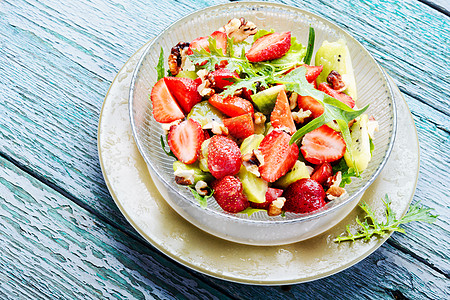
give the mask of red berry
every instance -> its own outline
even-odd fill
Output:
[[[326,195],[321,185],[315,181],[311,179],[300,179],[287,187],[284,192],[283,195],[286,199],[284,206],[285,211],[289,212],[298,213],[309,213],[314,211],[322,207],[326,204],[324,200]]]
[[[309,162],[313,164],[321,164],[325,162],[332,162],[342,158],[345,152],[346,146],[345,142],[339,133],[338,133],[326,125],[322,125],[322,126],[308,133],[303,137],[302,142],[301,151],[305,159]]]
[[[342,92],[340,92],[331,88],[331,87],[328,83],[324,82],[323,81],[320,85],[319,83],[318,90],[319,90],[340,101],[348,106],[352,108],[355,106],[355,101],[348,95]]]
[[[289,145],[289,142],[292,136],[282,131],[274,130],[266,136],[264,138],[261,142],[258,149],[260,150],[264,158],[264,163],[258,168],[263,179],[269,182],[274,182],[289,171],[294,166],[299,154],[299,150],[296,144]]]
[[[156,121],[162,123],[170,123],[177,120],[184,118],[184,115],[174,98],[165,84],[164,77],[156,83],[152,89],[151,94],[151,98],[153,109],[153,115]]]
[[[263,209],[269,210],[269,205],[275,200],[282,195],[283,191],[282,189],[271,188],[269,187],[265,195],[266,202],[260,203],[250,202],[250,206],[254,208]]]
[[[236,80],[236,78],[240,78],[236,71],[231,71],[227,69],[223,68],[221,68],[210,73],[210,74],[214,79],[214,87],[216,87],[220,89],[223,89],[228,86],[233,84]]]
[[[324,112],[324,108],[322,104],[318,101],[312,97],[308,96],[300,96],[299,94],[297,102],[299,108],[303,109],[303,111],[310,110],[312,119],[316,118],[323,114]]]
[[[193,40],[190,44],[188,54],[192,54],[193,53],[191,49],[194,49],[199,50],[203,48],[204,49],[208,52],[210,52],[209,47],[209,36],[203,36],[205,37],[200,37]],[[227,47],[227,37],[226,33],[218,31],[214,31],[210,36],[216,39],[216,45],[217,49],[222,49],[223,53],[225,54]]]
[[[192,119],[189,119],[184,121],[177,125],[171,126],[168,137],[168,143],[170,148],[176,157],[182,162],[186,164],[194,163],[197,159],[199,154],[200,149],[205,137],[204,132],[201,127],[201,125]]]
[[[282,57],[289,49],[291,45],[291,32],[284,32],[280,33],[272,33],[261,37],[254,42],[250,50],[246,54],[247,59],[251,62],[258,62],[276,59]]]
[[[183,110],[186,114],[190,112],[193,106],[201,101],[202,99],[201,95],[197,92],[198,85],[195,81],[189,78],[175,77],[165,77],[164,80],[170,92],[176,100],[179,105]]]
[[[235,175],[239,172],[241,164],[241,152],[237,144],[232,140],[224,136],[218,135],[214,135],[210,140],[208,147],[208,157],[207,161],[208,165],[208,169],[213,176],[218,179],[222,178],[228,175]]]
[[[215,94],[208,99],[209,103],[218,109],[223,113],[230,117],[234,117],[249,113],[253,114],[254,111],[253,106],[249,101],[239,97],[233,96],[229,96],[225,98],[217,94]]]
[[[229,134],[238,139],[245,139],[245,138],[254,134],[254,126],[253,119],[251,114],[245,114],[243,115],[227,119],[223,119],[223,121],[224,125],[228,128],[229,132]]]
[[[294,134],[296,130],[295,123],[294,123],[287,96],[284,90],[281,90],[278,95],[275,106],[271,114],[270,119],[271,124],[275,129],[286,130],[290,135]]]
[[[323,69],[323,67],[322,65],[318,66],[312,66],[305,64],[298,66],[291,69],[286,72],[286,74],[299,67],[304,67],[306,68],[306,72],[305,76],[308,82],[310,83],[314,83],[317,77],[319,76]]]
[[[232,213],[236,213],[241,211],[245,209],[249,206],[249,202],[243,191],[242,184],[239,179],[233,176],[226,176],[222,178],[217,180],[212,183],[212,187],[214,191],[214,197],[217,202],[222,209],[228,212]]]
[[[330,163],[326,162],[322,164],[317,166],[315,169],[314,173],[311,175],[311,179],[314,180],[320,184],[323,185],[326,183],[328,178],[333,175],[332,167]]]

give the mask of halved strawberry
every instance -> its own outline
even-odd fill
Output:
[[[201,101],[202,99],[201,95],[197,92],[198,85],[195,81],[189,78],[175,77],[165,77],[164,80],[170,92],[176,100],[180,107],[183,109],[184,113],[188,114],[191,110],[193,106]]]
[[[228,69],[222,68],[219,69],[214,71],[208,74],[214,78],[214,87],[218,88],[223,89],[227,86],[232,85],[236,80],[236,78],[240,78],[236,71],[233,71],[233,72]]]
[[[326,203],[324,200],[326,195],[325,192],[320,184],[313,180],[304,178],[297,181],[288,186],[282,195],[287,199],[284,205],[284,209],[288,212],[299,213],[309,213],[323,207]]]
[[[243,210],[249,206],[249,202],[243,191],[243,186],[239,179],[233,176],[226,176],[222,178],[217,180],[212,183],[212,187],[214,190],[214,197],[217,202],[222,209],[226,211],[231,213],[235,213],[239,212]]]
[[[216,39],[216,45],[217,49],[222,49],[222,52],[225,54],[227,47],[227,37],[226,33],[219,31],[215,31],[209,36],[200,37],[195,39],[191,42],[189,47],[188,54],[192,54],[193,53],[191,49],[194,49],[199,50],[202,48],[206,50],[208,52],[210,52],[209,47],[209,38],[210,36]]]
[[[239,172],[241,164],[241,152],[237,144],[232,140],[224,136],[218,135],[214,135],[210,140],[208,147],[208,155],[207,160],[208,168],[210,172],[215,178],[219,179],[225,176],[230,175],[235,175]]]
[[[355,101],[348,95],[342,92],[340,92],[331,88],[331,87],[328,83],[324,82],[323,82],[319,84],[318,89],[319,90],[340,101],[348,106],[352,108],[355,106]]]
[[[318,101],[312,97],[308,96],[300,96],[299,94],[297,101],[298,107],[302,109],[304,110],[302,111],[310,110],[312,119],[314,119],[318,117],[324,113],[324,108],[322,104]]]
[[[294,166],[299,154],[299,150],[297,144],[288,145],[291,138],[291,136],[283,131],[273,130],[262,140],[258,148],[264,156],[264,163],[258,168],[263,179],[269,182],[274,182],[289,171]]]
[[[249,113],[253,114],[254,111],[253,106],[249,101],[239,97],[233,96],[229,96],[224,98],[218,94],[214,94],[208,101],[212,105],[228,116],[233,117]]]
[[[275,129],[286,130],[291,135],[295,133],[296,129],[293,119],[289,104],[285,90],[281,90],[278,95],[275,106],[271,114],[270,119],[271,124]]]
[[[253,134],[254,134],[254,125],[252,115],[249,113],[243,115],[226,119],[223,119],[223,121],[224,125],[228,128],[229,134],[238,139],[244,139],[249,136]]]
[[[301,151],[305,159],[309,162],[313,164],[321,164],[325,162],[332,162],[342,158],[345,152],[346,145],[344,140],[339,133],[335,131],[326,125],[322,125],[322,126],[308,133],[303,137],[302,142]]]
[[[265,197],[266,201],[262,203],[260,203],[250,202],[250,206],[254,208],[263,209],[268,209],[270,204],[275,200],[282,195],[283,191],[282,189],[271,188],[269,187],[266,192]]]
[[[164,78],[162,78],[156,83],[152,89],[151,94],[151,98],[153,109],[153,115],[156,121],[162,123],[170,123],[177,120],[184,118],[183,112],[170,92],[167,86],[166,86]]]
[[[258,62],[276,59],[282,57],[289,49],[291,45],[291,32],[284,32],[280,33],[272,33],[261,37],[254,42],[250,50],[246,54],[247,59],[251,62]]]
[[[197,159],[199,154],[200,149],[205,137],[201,125],[192,119],[189,119],[184,121],[177,125],[171,126],[168,137],[168,143],[170,148],[176,157],[182,162],[186,164],[194,163]]]
[[[317,166],[314,171],[310,178],[316,181],[320,184],[322,185],[326,183],[328,178],[333,175],[332,167],[330,163],[326,162],[322,164]]]

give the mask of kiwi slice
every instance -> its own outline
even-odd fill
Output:
[[[351,153],[352,153],[353,161],[347,151],[345,152],[344,157],[346,163],[348,167],[354,167],[359,173],[366,169],[371,158],[370,141],[368,130],[368,114],[362,114],[351,127],[351,135],[352,143],[350,147]]]
[[[175,76],[178,77],[188,78],[194,80],[198,77],[198,76],[195,71],[181,71]]]
[[[175,161],[173,164],[173,169],[174,171],[181,170],[187,170],[185,171],[193,170],[194,172],[194,184],[197,182],[201,180],[207,182],[211,181],[214,179],[212,175],[210,173],[204,172],[200,169],[198,162],[191,164],[188,165],[183,163],[179,161]]]
[[[187,117],[188,119],[191,118],[198,122],[202,127],[207,124],[213,121],[215,121],[219,123],[222,123],[222,119],[224,119],[225,115],[206,101],[203,101],[193,106]]]
[[[275,185],[282,188],[286,188],[291,184],[298,180],[302,179],[303,178],[310,178],[308,170],[304,162],[297,160],[293,168],[287,173],[275,182]]]
[[[255,94],[251,95],[252,100],[257,107],[260,112],[266,115],[269,115],[272,111],[276,103],[277,98],[280,91],[285,89],[285,85],[277,85],[272,87],[271,87]]]

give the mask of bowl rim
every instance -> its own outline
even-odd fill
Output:
[[[145,162],[164,184],[167,187],[179,197],[186,200],[206,213],[214,215],[224,219],[230,219],[237,222],[261,224],[269,225],[274,224],[287,224],[307,221],[316,219],[322,216],[333,212],[356,199],[374,182],[384,167],[392,151],[397,129],[397,113],[395,100],[391,86],[389,84],[385,73],[369,51],[356,39],[345,30],[331,21],[312,12],[296,7],[284,4],[268,2],[254,1],[241,1],[215,5],[190,13],[178,19],[155,37],[147,46],[140,58],[133,72],[129,92],[129,100],[128,107],[132,133],[138,149]],[[342,33],[346,39],[352,40],[364,53],[373,62],[381,77],[383,85],[387,87],[388,96],[391,100],[393,116],[392,121],[392,132],[389,139],[389,143],[383,159],[366,183],[352,195],[343,200],[339,203],[326,209],[322,208],[313,212],[305,214],[297,214],[297,218],[276,220],[272,219],[264,220],[259,220],[235,217],[236,214],[215,210],[208,207],[204,208],[200,207],[199,203],[192,197],[187,198],[179,192],[179,188],[175,188],[161,176],[148,158],[144,151],[144,147],[138,137],[137,129],[133,121],[134,117],[133,102],[134,104],[134,88],[144,61],[152,46],[163,36],[169,31],[179,25],[185,23],[185,20],[190,18],[195,15],[200,15],[205,12],[221,8],[241,6],[247,6],[250,5],[257,5],[267,7],[275,7],[294,10],[305,15],[309,15],[338,32]]]

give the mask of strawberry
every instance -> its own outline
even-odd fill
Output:
[[[313,164],[321,164],[325,162],[332,162],[342,158],[345,152],[346,146],[344,140],[339,133],[335,131],[326,125],[322,125],[322,126],[306,134],[303,138],[302,142],[301,151],[305,159],[309,162]]]
[[[202,99],[201,95],[197,92],[198,85],[195,81],[189,78],[175,77],[165,77],[164,81],[169,90],[181,108],[183,109],[184,113],[188,114],[191,110],[193,106],[201,101]]]
[[[197,160],[201,146],[204,140],[205,136],[200,124],[192,119],[189,119],[184,121],[177,125],[173,125],[170,129],[168,136],[168,143],[171,150],[178,159],[185,164],[189,164],[193,163]]]
[[[355,106],[355,101],[348,95],[342,92],[340,92],[331,88],[331,87],[328,83],[324,82],[323,81],[320,85],[319,83],[318,90],[319,90],[340,101],[348,106],[352,108]]]
[[[295,69],[299,67],[304,67],[306,68],[306,72],[305,76],[308,82],[311,83],[315,83],[316,78],[319,76],[323,69],[323,67],[322,65],[318,66],[312,66],[305,64],[298,66],[291,69],[286,72],[286,74],[287,74]]]
[[[226,33],[219,31],[215,31],[209,36],[200,37],[193,40],[190,44],[189,49],[187,53],[188,55],[193,54],[192,49],[200,50],[202,48],[206,50],[208,52],[210,52],[209,47],[209,38],[210,36],[216,39],[216,45],[217,49],[222,49],[222,52],[225,54],[227,47],[227,37]]]
[[[298,213],[309,213],[314,211],[322,207],[326,204],[324,200],[326,195],[325,192],[320,184],[313,180],[304,178],[297,181],[288,186],[284,191],[283,195],[286,199],[284,206],[285,211],[289,212]]]
[[[210,140],[208,147],[208,155],[207,160],[208,168],[210,172],[215,178],[219,179],[225,176],[230,175],[235,175],[239,172],[241,164],[241,152],[237,144],[232,140],[224,136],[218,135],[214,135]]]
[[[253,134],[254,134],[254,127],[252,115],[250,113],[231,118],[226,119],[222,119],[224,124],[228,129],[230,134],[234,137],[238,139],[244,139],[249,136]]]
[[[151,98],[153,109],[153,115],[156,121],[162,123],[170,123],[177,120],[184,118],[183,112],[180,108],[176,101],[169,91],[165,83],[164,77],[156,83],[152,89],[151,94]]]
[[[226,176],[222,178],[217,180],[212,183],[212,187],[214,191],[214,197],[217,202],[221,208],[225,211],[232,213],[236,213],[241,211],[245,209],[249,206],[249,202],[243,191],[243,186],[239,179],[233,176]]]
[[[278,95],[275,106],[271,114],[270,119],[271,124],[275,129],[286,130],[290,135],[294,134],[296,130],[295,123],[294,123],[287,96],[284,90],[281,90]]]
[[[264,159],[264,163],[258,168],[263,179],[269,182],[274,182],[289,171],[294,166],[299,154],[299,150],[296,144],[289,145],[289,142],[292,136],[282,131],[274,130],[267,135],[266,135],[259,145],[259,149],[263,155]]]
[[[324,108],[322,104],[318,101],[312,97],[308,96],[300,96],[299,94],[297,102],[299,108],[303,109],[303,111],[310,110],[311,112],[311,118],[314,119],[318,117],[324,113]]]
[[[272,33],[261,37],[254,42],[250,50],[246,54],[247,59],[251,62],[258,62],[276,59],[282,57],[289,49],[291,45],[291,32],[284,32],[280,33]]]
[[[269,187],[265,195],[266,201],[262,203],[258,203],[250,202],[250,206],[254,208],[263,209],[268,209],[270,204],[271,203],[275,200],[282,195],[283,191],[282,189],[271,188]]]
[[[310,178],[313,180],[314,180],[320,184],[323,185],[326,183],[328,178],[333,175],[332,167],[330,163],[326,162],[321,165],[319,165],[315,168],[314,172],[311,176]]]
[[[210,73],[210,74],[214,79],[214,87],[216,87],[220,89],[224,89],[225,87],[233,84],[236,80],[236,78],[240,78],[236,71],[231,71],[227,69],[223,68],[221,68]]]
[[[208,101],[212,105],[228,116],[234,117],[249,113],[253,114],[254,111],[253,106],[249,101],[239,97],[233,96],[229,96],[225,98],[215,93]]]

